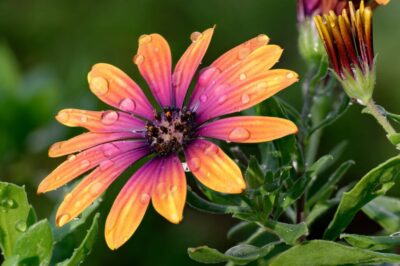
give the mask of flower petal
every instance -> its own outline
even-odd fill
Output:
[[[195,73],[198,67],[201,62],[206,51],[210,43],[214,30],[214,28],[210,28],[203,32],[204,33],[195,32],[191,34],[192,43],[185,52],[178,62],[175,68],[172,79],[173,88],[175,92],[175,103],[177,107],[182,107],[187,91]]]
[[[84,151],[78,154],[73,154],[68,157],[66,161],[65,161],[49,174],[40,184],[38,189],[38,193],[44,193],[58,188],[97,166],[104,161],[105,161],[125,152],[146,146],[146,141],[118,141],[116,142],[112,142],[99,145]]]
[[[241,172],[239,168],[234,161],[225,154],[217,145],[205,140],[194,140],[185,150],[185,154],[186,160],[191,171],[198,180],[206,186],[216,191],[224,193],[241,193],[246,187],[246,185]]]
[[[137,160],[149,153],[144,149],[137,149],[119,155],[101,162],[100,166],[93,171],[86,177],[69,193],[65,197],[57,211],[56,218],[56,222],[57,226],[62,226],[76,217],[99,197],[112,183],[115,179]]]
[[[232,142],[247,143],[253,143],[271,141],[297,132],[298,130],[295,124],[289,120],[280,118],[272,117],[246,116],[242,116],[240,117],[234,117],[218,120],[207,124],[199,129],[198,134],[199,136],[215,138]]]
[[[190,99],[190,106],[193,106],[193,104],[198,102],[200,98],[204,93],[207,88],[212,84],[221,73],[226,71],[227,69],[236,67],[238,65],[255,50],[268,44],[269,40],[268,36],[262,34],[245,42],[233,48],[221,56],[216,60],[208,67],[202,70],[197,83],[194,89]]]
[[[155,178],[155,173],[157,173],[159,164],[159,160],[153,159],[140,168],[128,181],[118,195],[107,218],[105,228],[105,239],[110,249],[116,249],[125,243],[133,234],[139,225],[144,216],[146,210],[149,204]]]
[[[250,78],[246,78],[242,81],[238,81],[230,85],[222,84],[213,90],[208,91],[205,97],[207,100],[200,104],[196,113],[197,117],[196,119],[198,123],[200,123],[219,116],[241,111],[251,107],[259,103],[272,96],[283,89],[298,81],[298,75],[293,71],[282,69],[276,69],[272,70],[268,70],[264,73],[258,76]]]
[[[142,35],[139,39],[139,46],[137,54],[134,58],[134,62],[138,67],[140,72],[148,84],[153,94],[159,103],[163,106],[170,106],[172,102],[171,70],[171,54],[169,46],[166,40],[160,34],[152,34],[148,35]]]
[[[56,119],[61,123],[67,126],[74,127],[83,127],[93,132],[105,132],[142,131],[142,133],[145,129],[145,125],[144,121],[136,118],[126,113],[112,110],[104,111],[91,111],[76,109],[63,109],[57,114]]]
[[[152,194],[152,202],[156,211],[172,223],[178,223],[182,220],[184,207],[186,198],[186,180],[182,165],[179,159],[176,155],[172,155],[162,159],[159,170],[157,181]]]
[[[153,118],[153,108],[140,87],[126,74],[123,71],[112,65],[103,63],[94,65],[88,75],[89,86],[92,92],[100,99],[104,102],[123,111],[129,112],[149,119]]]
[[[137,133],[128,132],[106,133],[99,133],[87,132],[82,134],[65,141],[56,142],[50,147],[49,152],[49,157],[58,157],[77,152],[96,146],[100,144],[123,139],[129,139],[143,137]]]

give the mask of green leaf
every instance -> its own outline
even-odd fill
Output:
[[[264,182],[264,174],[255,156],[251,156],[249,162],[248,166],[245,173],[245,178],[250,188],[257,188],[261,186]]]
[[[400,230],[400,199],[384,196],[380,196],[370,202],[363,207],[362,210],[369,218],[375,221],[384,228],[386,232],[391,233]]]
[[[36,217],[34,212],[27,199],[26,193],[24,188],[10,183],[0,182],[0,244],[4,257],[7,258],[11,256],[17,240],[27,229],[31,225],[36,222]]]
[[[400,133],[394,133],[396,134],[391,134],[387,136],[391,143],[394,145],[399,149],[400,147]]]
[[[306,209],[307,209],[314,205],[315,203],[320,202],[328,198],[332,192],[335,188],[335,186],[341,179],[346,173],[351,166],[354,165],[354,161],[347,161],[340,165],[337,169],[328,179],[324,181],[321,187],[319,187],[315,194],[309,197],[306,204]]]
[[[239,222],[239,223],[230,228],[227,234],[227,238],[230,239],[231,239],[237,235],[248,235],[252,233],[260,227],[255,223],[254,222],[242,221],[244,222]]]
[[[230,214],[237,213],[246,212],[250,211],[247,208],[236,206],[223,205],[210,202],[202,198],[196,193],[188,186],[187,191],[187,202],[191,207],[200,211],[201,211],[214,214]]]
[[[20,78],[19,68],[18,64],[17,59],[9,47],[2,41],[0,44],[0,59],[1,57],[0,64],[0,99],[5,96],[1,97],[4,93],[14,93],[18,85]]]
[[[395,246],[399,246],[400,244],[400,235],[396,234],[395,234],[388,236],[368,236],[353,234],[342,234],[341,233],[340,238],[345,240],[348,243],[353,246],[364,249],[377,250],[383,250],[388,249]]]
[[[262,224],[273,233],[277,235],[281,240],[287,244],[295,244],[298,239],[303,236],[308,235],[308,229],[306,223],[303,222],[298,224],[289,224],[275,221],[271,220],[268,220]]]
[[[51,258],[52,253],[53,243],[51,228],[47,220],[42,220],[31,226],[24,234],[20,235],[17,241],[13,250],[13,257],[11,257],[11,262],[7,265],[14,265],[12,264],[18,257],[18,265],[38,265],[42,266],[49,265]]]
[[[80,265],[83,261],[89,254],[90,253],[92,248],[95,243],[98,231],[98,225],[99,213],[97,213],[94,217],[91,225],[87,232],[86,236],[85,237],[79,246],[74,251],[71,257],[68,259],[62,262],[57,264],[57,266],[73,266]]]
[[[344,193],[340,203],[333,219],[325,232],[324,237],[326,239],[336,239],[342,231],[348,226],[357,212],[366,204],[375,198],[384,194],[393,186],[400,173],[400,156],[396,156],[383,163],[366,174],[355,186],[351,191]]]
[[[301,245],[295,246],[275,257],[271,262],[270,266],[280,266],[284,265],[293,266],[301,266],[305,265],[310,266],[319,266],[323,265],[325,266],[348,265],[360,265],[396,262],[400,262],[400,255],[381,253],[376,252],[343,245],[334,242],[321,240],[312,240]]]
[[[251,262],[261,258],[267,255],[274,247],[276,243],[271,243],[261,247],[257,247],[252,245],[244,244],[240,244],[231,248],[224,253],[222,253],[215,249],[204,246],[199,247],[195,248],[189,248],[188,251],[189,257],[197,262],[211,264],[225,262],[232,262],[238,265],[245,265]]]

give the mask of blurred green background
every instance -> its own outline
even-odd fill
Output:
[[[0,5],[0,180],[26,185],[30,200],[35,207],[40,218],[49,217],[54,204],[59,200],[60,193],[55,192],[39,196],[35,193],[37,185],[63,159],[51,159],[47,157],[47,149],[53,142],[68,138],[83,131],[64,127],[56,123],[54,116],[60,108],[73,107],[87,109],[104,108],[98,99],[89,91],[86,76],[92,65],[98,62],[111,63],[123,69],[141,85],[145,85],[131,59],[137,48],[137,38],[144,33],[160,33],[169,41],[175,62],[190,43],[189,34],[194,31],[201,31],[216,24],[215,34],[202,66],[207,65],[225,51],[238,44],[261,33],[267,33],[274,43],[281,45],[285,50],[278,67],[292,69],[303,75],[305,67],[297,51],[296,0],[275,1],[271,0],[173,0],[99,1],[1,0]],[[178,226],[169,223],[150,209],[138,230],[125,246],[116,251],[106,249],[102,230],[98,238],[98,243],[84,265],[198,265],[185,254],[187,247],[205,244],[223,250],[233,243],[226,239],[227,229],[236,222],[228,217],[210,215],[198,212],[186,207],[184,221]],[[354,159],[357,163],[348,176],[348,180],[359,178],[368,170],[395,153],[391,145],[387,142],[381,129],[369,116],[360,114],[361,107],[353,106],[348,113],[335,124],[328,127],[322,140],[321,154],[327,153],[338,141],[349,140],[343,159]],[[393,0],[388,7],[381,8],[376,12],[374,24],[375,48],[378,58],[378,81],[375,96],[377,101],[392,112],[400,113],[400,57],[399,52],[400,1]],[[101,208],[103,222],[114,197],[127,177],[123,177],[110,190]],[[296,106],[300,106],[300,86],[296,84],[279,95]]]

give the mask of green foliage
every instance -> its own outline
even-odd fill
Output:
[[[294,247],[282,253],[272,260],[270,266],[277,266],[285,265],[296,266],[301,266],[305,265],[310,266],[318,266],[322,265],[326,266],[365,264],[375,263],[373,264],[381,263],[400,262],[400,255],[380,253],[362,249],[347,246],[330,241],[318,240],[314,240]]]
[[[341,233],[340,238],[345,240],[348,243],[353,246],[364,249],[377,250],[383,250],[391,248],[400,245],[400,237],[398,234],[394,234],[389,236],[368,236],[352,234],[342,234]]]
[[[262,247],[258,247],[246,244],[240,244],[229,249],[224,253],[222,253],[215,249],[204,246],[199,247],[195,248],[189,248],[188,251],[189,256],[194,260],[203,263],[211,264],[215,263],[228,262],[232,262],[237,265],[245,265],[251,262],[259,259],[267,255],[274,247],[276,243],[271,243]]]
[[[387,233],[392,233],[400,230],[400,201],[399,199],[386,196],[380,196],[370,202],[364,206],[363,205],[362,211],[370,218],[375,221],[384,228]]]
[[[65,252],[66,245],[58,245],[67,237],[75,233],[80,224],[81,226],[98,205],[98,202],[85,211],[80,222],[76,221],[64,229],[57,231],[50,226],[55,222],[49,223],[46,219],[36,222],[37,218],[33,209],[29,204],[27,198],[24,188],[4,182],[0,182],[0,200],[1,206],[0,217],[1,247],[5,260],[3,266],[35,265],[42,266],[50,265],[60,251]],[[98,231],[98,222],[99,214],[94,216],[92,224],[81,244],[75,249],[70,257],[57,265],[64,266],[70,265],[72,266],[79,265],[90,252],[95,241]]]
[[[338,208],[333,219],[325,232],[324,237],[326,239],[335,239],[349,224],[356,213],[366,204],[373,199],[386,193],[386,191],[392,187],[400,174],[400,156],[392,158],[378,166],[365,175],[355,186],[351,191],[345,192],[341,200]]]

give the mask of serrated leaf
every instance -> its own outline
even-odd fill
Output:
[[[53,244],[53,240],[52,235],[51,228],[47,220],[42,220],[33,225],[17,239],[17,241],[13,250],[13,257],[10,258],[11,262],[5,262],[12,266],[18,257],[18,265],[33,265],[44,266],[49,265],[51,259]]]
[[[249,162],[248,166],[245,173],[245,178],[250,189],[251,188],[257,188],[261,186],[264,182],[264,174],[255,156],[251,156]]]
[[[97,213],[94,217],[91,225],[87,232],[85,237],[79,246],[74,251],[71,257],[68,259],[62,262],[57,264],[57,266],[75,266],[80,265],[83,261],[89,254],[91,251],[97,237],[98,229],[98,225],[99,213]]]
[[[396,234],[395,234],[388,236],[369,236],[353,234],[342,234],[341,233],[340,238],[345,240],[348,243],[353,246],[364,249],[377,250],[383,250],[400,245],[400,235]]]
[[[238,265],[245,265],[249,263],[265,256],[273,249],[276,243],[271,243],[259,248],[252,245],[244,244],[240,244],[229,249],[224,253],[222,253],[215,249],[204,246],[199,247],[195,248],[189,248],[188,253],[190,258],[198,262],[210,264],[225,262],[232,262]]]
[[[391,233],[400,230],[400,199],[384,196],[380,196],[370,202],[363,207],[362,210],[369,218],[375,221],[384,228],[386,232]]]
[[[326,239],[336,239],[342,231],[348,226],[357,212],[366,204],[375,198],[384,194],[393,186],[395,181],[400,174],[400,156],[396,156],[381,164],[369,172],[359,181],[351,191],[344,193],[340,203],[333,219],[325,232],[324,237]]]
[[[0,244],[4,257],[7,258],[11,256],[17,240],[29,226],[36,222],[36,216],[31,206],[29,205],[26,194],[25,189],[16,185],[4,182],[0,182]]]
[[[374,264],[383,263],[400,262],[400,256],[395,254],[380,253],[376,252],[343,245],[331,241],[319,240],[312,240],[301,245],[295,246],[275,257],[271,262],[270,266],[280,266],[284,265],[297,266],[316,266],[357,265]]]
[[[290,245],[295,244],[298,239],[303,236],[308,235],[308,229],[306,223],[303,222],[298,224],[289,224],[275,221],[271,220],[267,220],[267,221],[263,223],[264,226],[279,237],[285,243]]]

